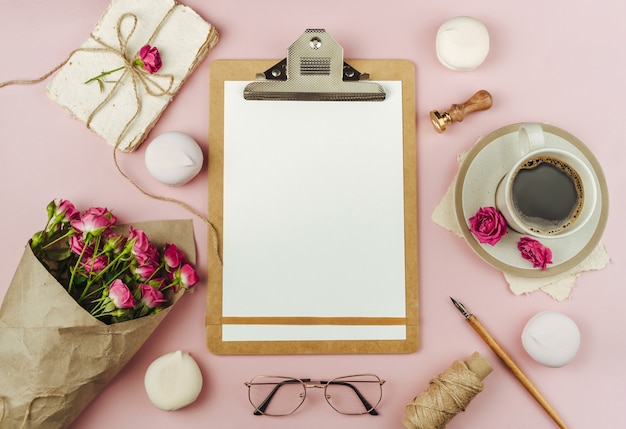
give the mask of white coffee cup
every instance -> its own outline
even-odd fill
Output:
[[[592,216],[596,205],[597,195],[596,179],[591,170],[579,156],[571,152],[546,146],[545,134],[540,124],[530,123],[521,125],[518,136],[519,157],[500,182],[496,191],[496,206],[503,215],[509,227],[521,233],[539,238],[562,237],[573,233],[582,228]]]

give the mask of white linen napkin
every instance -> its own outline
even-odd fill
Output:
[[[538,290],[546,293],[559,302],[569,298],[576,279],[582,272],[602,269],[607,266],[610,261],[610,257],[604,245],[600,242],[587,258],[576,266],[565,272],[554,276],[538,278],[527,278],[503,272],[505,278],[509,285],[511,291],[516,295],[527,294]],[[455,178],[432,214],[432,220],[441,227],[451,231],[460,237],[463,237],[455,216],[454,197],[454,190]],[[458,158],[462,161],[464,154]]]

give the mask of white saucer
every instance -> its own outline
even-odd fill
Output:
[[[521,257],[517,244],[522,235],[510,228],[498,243],[493,246],[480,243],[469,229],[468,219],[476,214],[480,207],[495,207],[495,192],[498,184],[515,161],[517,152],[511,149],[517,142],[517,132],[521,124],[513,124],[496,130],[479,140],[462,161],[455,184],[454,199],[456,219],[465,240],[482,259],[499,270],[525,277],[547,277],[562,273],[574,267],[586,258],[598,244],[605,228],[608,215],[608,193],[605,178],[598,161],[585,145],[574,136],[559,128],[546,124],[541,124],[546,134],[546,146],[570,151],[579,155],[594,173],[599,191],[596,208],[590,220],[580,230],[565,237],[554,237],[537,240],[552,250],[552,263],[544,270],[533,268],[531,263]]]

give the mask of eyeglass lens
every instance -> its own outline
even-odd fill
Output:
[[[325,400],[339,413],[351,415],[366,414],[377,415],[375,408],[379,403],[382,397],[382,382],[377,376],[367,374],[341,377],[328,381],[312,382],[308,379],[301,380],[288,377],[270,376],[257,376],[251,382],[247,383],[249,390],[249,399],[255,410],[255,414],[278,416],[288,415],[296,411],[305,400],[307,387],[324,387]]]
[[[379,378],[373,375],[360,375],[356,376],[341,377],[330,381],[326,386],[325,393],[327,402],[339,413],[353,415],[368,413],[374,415],[378,414],[375,409],[382,397],[382,387]]]
[[[268,377],[263,376],[256,377],[248,384],[249,392],[249,399],[255,410],[254,414],[260,414],[276,416],[281,416],[290,414],[297,410],[303,402],[306,396],[306,387],[300,380],[284,377]]]

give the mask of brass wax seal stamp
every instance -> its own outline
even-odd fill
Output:
[[[452,122],[462,122],[466,115],[472,112],[487,110],[492,106],[493,102],[491,94],[485,90],[479,90],[467,101],[461,104],[453,104],[450,108],[448,112],[440,113],[438,111],[434,110],[430,112],[430,119],[437,132],[442,133],[446,130],[447,125]]]

